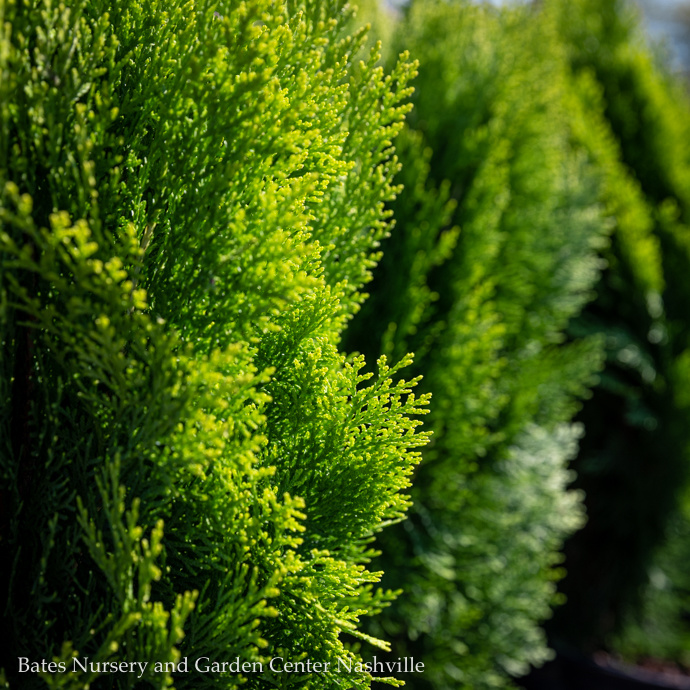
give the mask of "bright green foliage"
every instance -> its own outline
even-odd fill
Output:
[[[571,478],[565,467],[576,451],[582,428],[569,423],[601,363],[601,343],[598,338],[567,339],[566,328],[590,297],[602,264],[596,253],[605,246],[608,226],[599,203],[601,177],[578,137],[582,113],[568,90],[568,72],[550,17],[524,9],[503,10],[460,2],[413,2],[396,31],[402,46],[421,61],[409,127],[399,138],[405,192],[394,204],[397,229],[383,246],[384,257],[371,287],[372,295],[348,332],[347,345],[370,355],[379,350],[394,358],[411,349],[417,354],[415,367],[434,396],[430,425],[434,435],[414,484],[411,519],[380,537],[387,583],[406,592],[380,619],[381,630],[396,636],[397,654],[413,654],[426,662],[425,673],[412,680],[413,687],[484,689],[507,687],[509,679],[550,656],[539,623],[551,614],[563,538],[582,524],[581,495],[566,490]]]
[[[394,197],[391,139],[400,131],[412,67],[403,60],[384,75],[375,49],[364,63],[353,59],[366,37],[343,34],[350,18],[340,2],[252,0],[248,2],[75,2],[0,0],[0,327],[1,331],[0,396],[2,507],[0,518],[2,646],[0,665],[14,687],[18,658],[71,660],[150,662],[140,687],[233,687],[366,688],[372,682],[369,673],[336,674],[337,659],[357,658],[357,637],[387,647],[361,632],[361,617],[375,613],[393,596],[375,588],[381,574],[368,569],[373,535],[406,512],[404,491],[426,435],[414,433],[427,398],[416,399],[398,371],[381,360],[372,382],[359,359],[348,363],[336,348],[344,322],[356,310],[389,220],[383,205]],[[331,673],[322,674],[194,673],[193,661],[202,655],[220,661],[256,661],[278,656],[331,663]],[[79,672],[22,676],[16,687],[132,688],[137,675]],[[190,673],[153,673],[153,663],[179,660],[189,656]]]
[[[600,384],[580,415],[587,432],[577,465],[578,485],[587,493],[588,526],[568,544],[568,576],[563,586],[569,602],[558,614],[553,634],[587,646],[600,646],[608,634],[621,627],[647,576],[652,555],[661,541],[679,489],[685,484],[690,461],[689,354],[690,322],[688,280],[690,258],[690,104],[680,89],[656,62],[628,5],[614,0],[603,2],[553,0],[545,5],[555,15],[572,70],[576,94],[587,114],[587,125],[580,135],[604,176],[602,200],[613,223],[612,244],[604,255],[609,266],[597,288],[597,297],[573,330],[578,333],[604,333],[608,361]]]

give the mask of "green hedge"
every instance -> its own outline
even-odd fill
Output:
[[[521,462],[514,449],[529,445],[527,434],[551,434],[569,419],[596,380],[589,375],[605,362],[604,370],[575,420],[584,433],[574,466],[578,473],[574,488],[586,490],[588,525],[567,542],[567,577],[560,589],[569,599],[549,629],[555,641],[592,649],[606,643],[631,614],[650,572],[671,569],[685,517],[674,518],[670,542],[656,564],[653,560],[688,474],[688,374],[689,144],[687,97],[653,56],[631,11],[622,1],[554,0],[530,8],[498,9],[461,2],[412,2],[394,29],[399,43],[422,62],[409,127],[398,139],[406,191],[393,205],[399,228],[384,246],[384,259],[371,288],[372,296],[348,333],[347,346],[400,358],[410,348],[418,354],[416,368],[434,396],[431,426],[435,434],[415,483],[413,519],[380,539],[388,581],[408,592],[374,628],[397,636],[399,648],[431,658],[430,672],[414,681],[420,687],[503,687],[508,676],[548,657],[538,622],[548,616],[552,590],[548,583],[561,541],[577,521],[573,498],[564,492],[565,478],[550,482],[555,491],[539,493],[548,482],[535,476],[523,485],[516,478]],[[530,449],[533,465],[558,473],[575,453],[563,442],[559,451]],[[677,584],[676,609],[685,606],[682,581]],[[593,249],[603,258],[597,277]],[[525,540],[539,532],[540,546]],[[645,601],[659,601],[650,589]]]
[[[253,0],[219,2],[1,1],[0,6],[0,325],[3,355],[0,367],[1,584],[2,632],[0,666],[14,688],[133,688],[137,675],[90,672],[19,674],[18,657],[61,661],[71,670],[73,655],[93,661],[150,662],[139,687],[235,687],[366,688],[372,680],[369,672],[337,673],[337,662],[361,659],[358,639],[386,648],[363,633],[361,617],[374,614],[393,596],[376,587],[381,575],[370,568],[372,535],[401,518],[409,504],[403,492],[427,435],[413,432],[426,405],[382,358],[372,381],[359,359],[347,360],[336,348],[345,320],[356,310],[390,217],[384,206],[396,194],[391,140],[401,128],[412,67],[405,58],[384,74],[375,49],[364,61],[354,59],[366,37],[343,32],[351,18],[341,2]],[[332,664],[322,673],[194,673],[193,660],[202,656],[221,661],[262,661],[279,656]],[[190,673],[154,673],[154,662],[174,662],[188,656]]]
[[[587,493],[588,526],[568,544],[568,577],[562,586],[569,603],[559,612],[553,635],[590,648],[601,646],[613,632],[619,630],[638,603],[641,589],[648,578],[654,556],[677,505],[679,491],[687,484],[690,464],[690,349],[690,322],[688,280],[690,262],[690,100],[649,47],[636,13],[620,0],[602,2],[553,0],[545,5],[554,13],[579,97],[591,122],[585,140],[606,176],[602,200],[614,225],[610,249],[604,254],[609,266],[597,288],[597,298],[573,327],[577,333],[597,332],[605,334],[607,362],[602,380],[580,416],[586,427],[585,441],[575,467],[579,478],[576,485]]]
[[[410,681],[415,688],[506,688],[509,678],[550,657],[540,623],[551,614],[563,538],[582,524],[581,495],[566,490],[572,478],[566,468],[583,430],[570,422],[602,362],[602,340],[597,337],[579,339],[567,335],[568,324],[588,300],[603,265],[599,257],[611,225],[604,218],[600,198],[604,177],[580,137],[585,117],[571,90],[567,65],[552,16],[524,8],[498,10],[482,4],[412,1],[396,29],[397,47],[407,49],[421,61],[408,129],[398,140],[405,191],[392,206],[397,224],[370,289],[371,296],[347,333],[346,346],[397,358],[410,349],[416,352],[415,370],[424,375],[423,387],[434,394],[429,426],[434,434],[414,483],[411,519],[380,537],[386,581],[406,592],[375,622],[377,634],[395,635],[398,653],[413,653],[426,661],[425,674]]]

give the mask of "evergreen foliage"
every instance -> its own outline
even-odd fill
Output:
[[[340,2],[159,0],[110,2],[0,0],[0,323],[2,346],[0,393],[2,508],[0,519],[2,638],[0,663],[12,687],[87,688],[136,687],[366,688],[370,673],[335,674],[338,659],[358,659],[358,639],[387,647],[362,632],[362,617],[378,612],[394,595],[376,588],[381,574],[370,569],[372,537],[386,525],[400,520],[409,504],[403,492],[427,435],[415,432],[427,398],[416,398],[399,373],[409,357],[390,369],[382,357],[372,381],[361,359],[348,360],[336,350],[343,325],[362,300],[361,289],[378,257],[377,244],[387,231],[397,169],[390,142],[402,125],[413,67],[404,58],[384,74],[375,48],[364,61],[355,60],[365,33],[344,34],[350,16]],[[332,663],[325,674],[194,673],[192,663],[198,658],[256,661],[277,656]],[[69,661],[76,656],[93,661],[150,661],[145,676],[84,672],[17,676],[17,657]],[[172,662],[190,658],[190,673],[153,673],[153,661]]]
[[[566,466],[576,452],[581,426],[569,423],[602,363],[602,341],[596,337],[573,339],[566,335],[568,324],[590,298],[602,265],[597,253],[605,246],[608,228],[599,199],[606,179],[580,137],[586,127],[578,100],[570,93],[568,69],[551,16],[520,8],[498,10],[485,5],[439,1],[412,2],[396,29],[399,44],[421,61],[408,128],[397,140],[406,192],[393,203],[397,226],[384,248],[368,300],[347,333],[346,345],[370,355],[379,351],[396,359],[410,349],[416,352],[415,370],[424,375],[423,387],[434,394],[429,426],[435,432],[415,480],[410,520],[380,537],[387,582],[407,593],[374,622],[379,634],[395,635],[398,653],[413,653],[426,661],[425,674],[410,681],[413,687],[484,689],[508,687],[509,678],[550,657],[539,623],[551,614],[563,538],[582,524],[581,495],[566,490],[571,478]]]
[[[578,333],[604,333],[608,358],[604,375],[581,416],[587,431],[577,464],[578,486],[587,492],[588,525],[568,543],[568,575],[562,586],[569,602],[558,614],[553,634],[574,644],[599,647],[631,614],[650,571],[653,555],[663,538],[680,489],[686,484],[690,457],[690,398],[688,280],[690,265],[690,128],[690,107],[686,96],[654,57],[643,36],[636,13],[619,0],[600,2],[555,0],[545,4],[556,14],[560,34],[573,72],[575,90],[590,120],[584,138],[604,174],[603,201],[614,225],[610,248],[605,255],[609,266],[597,288],[597,298],[573,328]]]

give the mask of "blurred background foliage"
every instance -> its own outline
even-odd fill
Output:
[[[375,621],[374,630],[395,638],[398,653],[417,654],[428,662],[426,672],[412,681],[413,688],[498,688],[550,656],[541,624],[560,603],[546,629],[553,646],[590,652],[604,647],[631,659],[664,652],[680,663],[688,632],[687,581],[683,568],[688,519],[681,497],[688,478],[690,431],[690,281],[690,130],[690,108],[684,88],[642,32],[638,11],[620,0],[545,0],[517,5],[426,0],[407,3],[396,12],[369,11],[382,35],[394,37],[389,57],[406,48],[421,62],[407,128],[397,140],[405,191],[393,204],[396,224],[369,289],[371,296],[346,332],[344,346],[367,354],[417,352],[415,364],[434,400],[429,426],[435,434],[415,478],[410,520],[381,536],[379,561],[389,583],[406,593]],[[653,629],[655,642],[643,644]]]

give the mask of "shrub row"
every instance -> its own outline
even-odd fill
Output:
[[[598,3],[582,0],[553,3],[561,36],[580,95],[591,111],[599,111],[598,136],[588,135],[590,148],[608,177],[602,199],[614,224],[613,242],[606,256],[608,268],[597,288],[597,298],[574,328],[586,332],[595,330],[605,335],[607,363],[604,377],[580,416],[588,431],[577,464],[578,486],[586,491],[589,525],[568,544],[568,573],[563,589],[570,603],[559,612],[553,634],[588,647],[601,646],[639,603],[640,589],[648,579],[651,562],[678,503],[679,491],[687,482],[690,459],[690,348],[690,318],[687,274],[690,269],[690,102],[663,62],[654,56],[642,31],[638,16],[627,3],[615,0]]]
[[[497,688],[549,656],[541,626],[554,603],[568,601],[549,630],[555,642],[592,649],[605,643],[630,613],[686,478],[688,463],[687,356],[687,231],[683,224],[688,138],[686,100],[653,59],[634,18],[622,2],[550,1],[527,7],[499,9],[467,2],[411,2],[393,28],[396,49],[407,49],[421,61],[413,108],[399,145],[406,191],[393,205],[397,226],[375,275],[370,298],[348,332],[347,347],[396,357],[410,349],[417,353],[416,367],[433,399],[430,427],[435,434],[414,481],[412,518],[380,539],[387,582],[406,591],[376,622],[375,631],[394,636],[399,649],[421,655],[430,663],[414,688]],[[555,595],[562,540],[581,523],[580,494],[568,490],[567,462],[577,454],[575,489],[585,489],[589,524],[568,542],[567,579]]]
[[[412,110],[403,126],[414,68],[407,57],[384,60],[340,0],[36,2],[0,0],[0,426],[1,669],[14,687],[133,687],[140,679],[92,671],[19,676],[16,658],[140,662],[204,658],[262,663],[261,672],[155,673],[151,662],[140,682],[151,687],[368,688],[371,672],[338,673],[339,661],[351,666],[373,647],[422,660],[426,672],[408,681],[415,687],[496,689],[550,656],[541,624],[558,601],[562,541],[583,524],[583,487],[590,522],[568,545],[567,603],[552,626],[554,639],[595,646],[620,625],[646,573],[686,475],[689,445],[690,363],[687,320],[690,204],[687,103],[653,59],[619,0],[549,0],[530,7],[503,8],[438,0],[413,0],[396,23],[378,30],[391,42],[386,55],[407,51],[421,61]],[[324,673],[277,673],[265,662],[274,657],[330,665]],[[385,22],[383,10],[372,1],[367,15]],[[417,431],[433,394],[426,432]]]
[[[434,436],[415,479],[411,519],[381,538],[381,565],[390,584],[406,592],[380,619],[380,631],[396,636],[398,648],[422,657],[429,665],[413,687],[497,689],[549,655],[540,625],[554,602],[562,538],[582,524],[581,495],[565,490],[571,479],[566,467],[576,450],[582,427],[569,423],[603,359],[600,338],[571,338],[566,327],[590,297],[602,266],[598,253],[606,243],[607,228],[598,199],[602,176],[577,136],[583,115],[569,88],[567,65],[553,21],[522,9],[497,9],[469,3],[413,2],[395,31],[399,44],[421,60],[413,109],[399,149],[406,192],[393,204],[397,227],[383,247],[383,258],[371,287],[372,295],[348,332],[347,347],[360,348],[371,358],[378,350],[396,358],[409,349],[416,352],[415,370],[424,375],[423,387],[434,394],[430,425]]]

